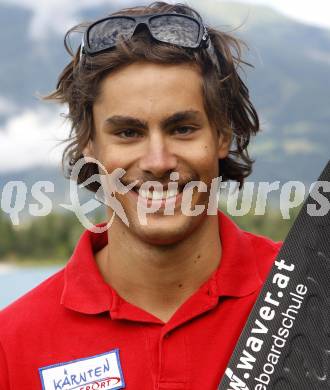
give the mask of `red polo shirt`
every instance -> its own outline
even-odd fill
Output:
[[[222,252],[220,266],[202,286],[180,307],[169,321],[165,323],[139,308],[125,301],[102,279],[95,262],[94,253],[107,244],[107,233],[96,234],[86,230],[82,235],[66,267],[5,309],[0,314],[0,390],[56,390],[133,389],[144,390],[187,389],[191,390],[216,389],[241,331],[281,245],[270,240],[241,230],[223,213],[219,213],[219,221]]]

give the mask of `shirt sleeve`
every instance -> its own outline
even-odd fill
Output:
[[[1,344],[0,342],[0,390],[10,390],[9,384],[8,371],[7,361],[6,360],[5,353]]]

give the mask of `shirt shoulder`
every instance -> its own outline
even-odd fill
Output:
[[[255,252],[256,256],[256,262],[259,273],[260,278],[265,281],[268,275],[283,244],[283,241],[274,241],[267,237],[262,235],[254,234],[250,232],[244,231],[244,233],[250,240]]]
[[[64,284],[64,269],[62,269],[48,278],[36,287],[34,288],[0,311],[0,321],[1,325],[0,330],[0,340],[14,335],[16,331],[28,331],[49,316],[49,314],[59,307]]]

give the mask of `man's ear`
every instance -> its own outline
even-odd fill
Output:
[[[218,137],[218,155],[219,159],[223,159],[226,158],[229,152],[231,144],[232,138],[232,132],[230,128],[229,130],[221,132]]]
[[[94,150],[93,143],[90,139],[85,147],[84,147],[82,152],[84,157],[88,157],[95,158],[94,154]]]

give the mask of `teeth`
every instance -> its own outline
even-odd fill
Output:
[[[170,189],[172,190],[167,190],[167,195],[166,197],[168,198],[173,197],[177,195],[177,190],[175,189]]]
[[[149,192],[151,191],[147,191],[141,188],[139,190],[140,197],[141,195],[142,197],[147,199],[148,197],[149,199]]]
[[[143,197],[144,198],[148,199],[152,199],[152,193],[149,189],[149,191],[141,188],[139,190],[139,195]]]
[[[152,199],[155,200],[159,200],[164,198],[165,196],[166,198],[166,192],[162,191],[161,192],[157,191],[154,190],[152,193]]]
[[[174,189],[162,191],[155,191],[157,190],[152,191],[148,191],[144,189],[140,188],[139,191],[139,195],[146,199],[155,200],[159,200],[174,197],[177,195],[177,190]]]

